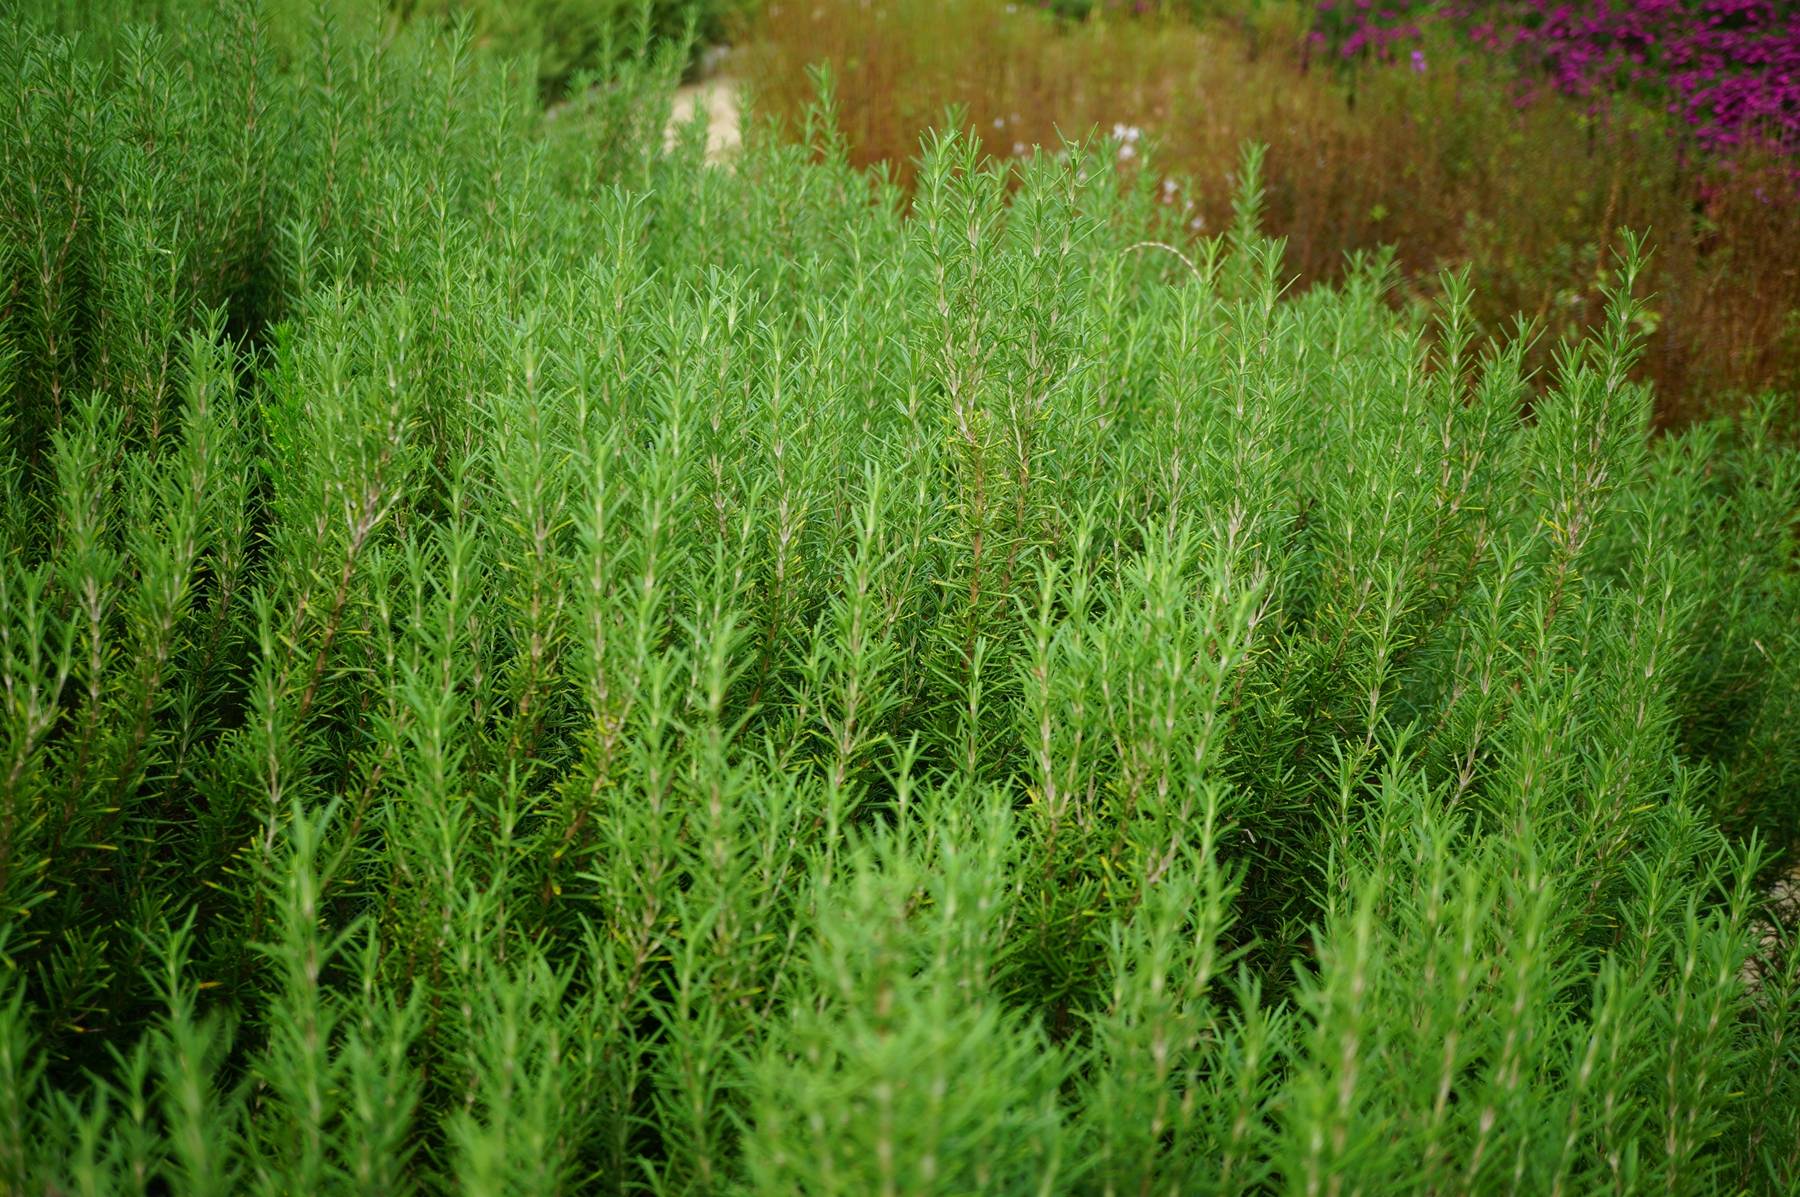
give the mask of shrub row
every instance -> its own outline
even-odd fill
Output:
[[[1168,211],[1080,145],[997,168],[954,133],[926,142],[913,198],[847,165],[826,92],[804,147],[755,140],[733,171],[703,168],[697,130],[665,154],[659,131],[676,62],[627,60],[552,123],[536,116],[533,81],[453,42],[319,26],[309,48],[278,68],[252,3],[195,6],[179,23],[71,44],[20,10],[2,28],[0,443],[0,1189],[55,1193],[1009,1193],[1791,1191],[1800,1136],[1800,958],[1762,893],[1790,859],[1800,785],[1800,578],[1793,567],[1800,454],[1776,434],[1776,409],[1651,440],[1629,241],[1601,333],[1560,353],[1548,396],[1526,411],[1522,342],[1474,339],[1466,283],[1450,278],[1433,332],[1384,305],[1392,267],[1366,258],[1340,287],[1284,296],[1280,245],[1261,236],[1260,154],[1244,158],[1233,227],[1184,258]]]
[[[1484,0],[1390,0],[1319,0],[1315,37],[1347,58],[1369,53],[1385,56],[1420,39],[1422,24],[1445,22],[1469,45],[1517,59],[1533,78],[1541,77],[1564,94],[1600,102],[1618,91],[1640,94],[1686,123],[1700,148],[1718,157],[1745,150],[1800,154],[1800,17],[1775,0]],[[1414,49],[1411,60],[1423,65],[1423,52]]]
[[[857,164],[883,164],[904,183],[921,132],[954,112],[996,157],[1018,156],[1063,137],[1114,130],[1131,169],[1152,172],[1162,200],[1203,236],[1231,221],[1231,176],[1239,146],[1248,139],[1268,144],[1268,226],[1287,240],[1289,270],[1302,285],[1339,281],[1351,256],[1392,246],[1399,269],[1396,303],[1435,302],[1443,270],[1467,270],[1475,287],[1474,314],[1483,336],[1504,335],[1520,311],[1544,334],[1525,360],[1535,378],[1553,368],[1549,346],[1600,327],[1619,226],[1647,230],[1654,250],[1645,279],[1647,341],[1634,376],[1656,384],[1659,424],[1674,425],[1738,409],[1747,395],[1800,390],[1800,205],[1778,202],[1793,183],[1780,161],[1704,165],[1662,112],[1622,93],[1600,108],[1550,91],[1520,106],[1521,72],[1500,56],[1470,52],[1441,27],[1426,28],[1421,71],[1356,61],[1339,70],[1306,51],[1304,15],[1273,2],[1189,21],[1096,19],[1075,26],[976,0],[914,0],[882,5],[822,0],[810,6],[773,5],[740,61],[757,110],[796,132],[812,95],[804,68],[823,60],[838,78],[844,140]]]

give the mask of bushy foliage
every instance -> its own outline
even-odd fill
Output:
[[[478,43],[508,56],[531,56],[537,63],[540,95],[549,102],[563,99],[571,88],[580,85],[591,71],[604,74],[622,49],[646,44],[674,47],[691,57],[710,45],[727,40],[751,4],[749,0],[389,0],[392,11],[401,21],[469,22]]]
[[[1391,315],[1386,261],[1364,260],[1341,288],[1284,296],[1280,245],[1260,236],[1259,154],[1244,159],[1235,226],[1190,261],[1169,250],[1162,207],[1080,146],[996,168],[956,134],[924,145],[913,202],[846,165],[824,100],[809,149],[755,142],[731,171],[703,168],[698,136],[661,151],[670,62],[629,62],[555,122],[536,117],[531,83],[452,42],[360,39],[322,22],[310,52],[275,70],[249,4],[212,7],[98,53],[9,19],[0,74],[3,480],[0,484],[0,1188],[66,1193],[1789,1191],[1800,1137],[1800,958],[1761,893],[1791,852],[1800,782],[1800,582],[1794,558],[1800,455],[1775,435],[1776,410],[1651,441],[1628,250],[1599,336],[1562,349],[1549,395],[1526,412],[1519,342],[1477,346],[1458,280],[1431,330]]]
[[[1445,23],[1471,45],[1516,58],[1549,85],[1567,95],[1600,100],[1621,90],[1641,94],[1678,117],[1691,131],[1698,145],[1716,156],[1749,149],[1800,155],[1800,18],[1789,5],[1767,0],[1394,0],[1319,0],[1316,37],[1349,58],[1368,53],[1389,56],[1419,42],[1423,24]],[[1423,52],[1412,48],[1409,60],[1423,70]]]
[[[1421,71],[1361,62],[1324,70],[1287,4],[1217,4],[1204,21],[1095,19],[1076,26],[983,0],[821,0],[808,6],[774,4],[736,62],[760,112],[797,131],[813,94],[806,67],[825,61],[842,81],[838,111],[849,156],[858,165],[882,164],[908,186],[919,137],[954,108],[993,155],[1017,157],[1088,130],[1115,131],[1131,169],[1157,172],[1160,199],[1204,235],[1230,224],[1235,157],[1246,140],[1267,144],[1267,226],[1286,240],[1288,269],[1305,284],[1340,282],[1352,255],[1394,248],[1396,303],[1435,302],[1444,269],[1468,269],[1479,336],[1504,335],[1523,311],[1543,334],[1524,361],[1535,379],[1549,376],[1551,344],[1599,328],[1620,226],[1650,230],[1655,250],[1645,279],[1647,341],[1633,377],[1655,383],[1658,424],[1674,426],[1740,409],[1745,395],[1800,389],[1800,279],[1790,247],[1800,243],[1800,205],[1777,202],[1791,184],[1780,161],[1704,165],[1664,113],[1619,95],[1593,115],[1587,101],[1546,93],[1520,106],[1521,72],[1497,56],[1456,48],[1441,29],[1428,31]]]

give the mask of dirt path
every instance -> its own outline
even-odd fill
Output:
[[[740,115],[736,82],[722,74],[679,88],[675,94],[669,125],[665,131],[665,143],[673,145],[678,129],[704,113],[707,129],[705,160],[709,163],[722,163],[735,156],[741,146]]]

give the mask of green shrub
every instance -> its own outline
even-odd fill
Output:
[[[391,0],[391,9],[400,20],[449,24],[466,19],[479,42],[509,56],[530,55],[537,63],[540,91],[546,100],[560,99],[587,71],[603,70],[619,55],[662,46],[675,47],[690,58],[702,48],[728,40],[751,6],[750,0]]]
[[[1521,344],[1472,345],[1467,287],[1452,278],[1434,331],[1391,314],[1387,260],[1363,260],[1341,288],[1282,295],[1281,247],[1259,236],[1259,155],[1245,158],[1236,226],[1190,263],[1166,251],[1158,204],[1079,146],[998,171],[957,135],[924,146],[914,201],[847,166],[825,102],[809,148],[756,139],[731,170],[702,167],[699,137],[660,148],[674,61],[626,60],[555,121],[536,116],[532,80],[455,40],[375,36],[323,18],[286,61],[249,2],[71,44],[21,9],[4,24],[0,460],[0,1189],[76,1193],[1791,1191],[1800,1137],[1800,960],[1762,893],[1791,859],[1800,782],[1800,581],[1794,557],[1800,462],[1771,402],[1745,420],[1649,439],[1649,393],[1626,378],[1641,326],[1627,251],[1602,334],[1563,351],[1547,397],[1526,413]]]

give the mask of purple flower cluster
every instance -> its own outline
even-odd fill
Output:
[[[1373,0],[1319,0],[1316,7],[1312,37],[1315,43],[1333,45],[1345,60],[1369,55],[1391,62],[1396,46],[1418,40],[1422,35],[1421,21],[1439,18],[1437,6],[1424,0],[1385,0],[1379,5]]]
[[[1727,156],[1740,149],[1768,149],[1800,157],[1800,7],[1787,0],[1379,0],[1319,0],[1314,37],[1349,59],[1369,55],[1392,61],[1398,46],[1418,40],[1427,21],[1445,24],[1461,39],[1486,51],[1507,54],[1562,93],[1597,101],[1627,91],[1661,104],[1688,126],[1699,144],[1712,155]]]

